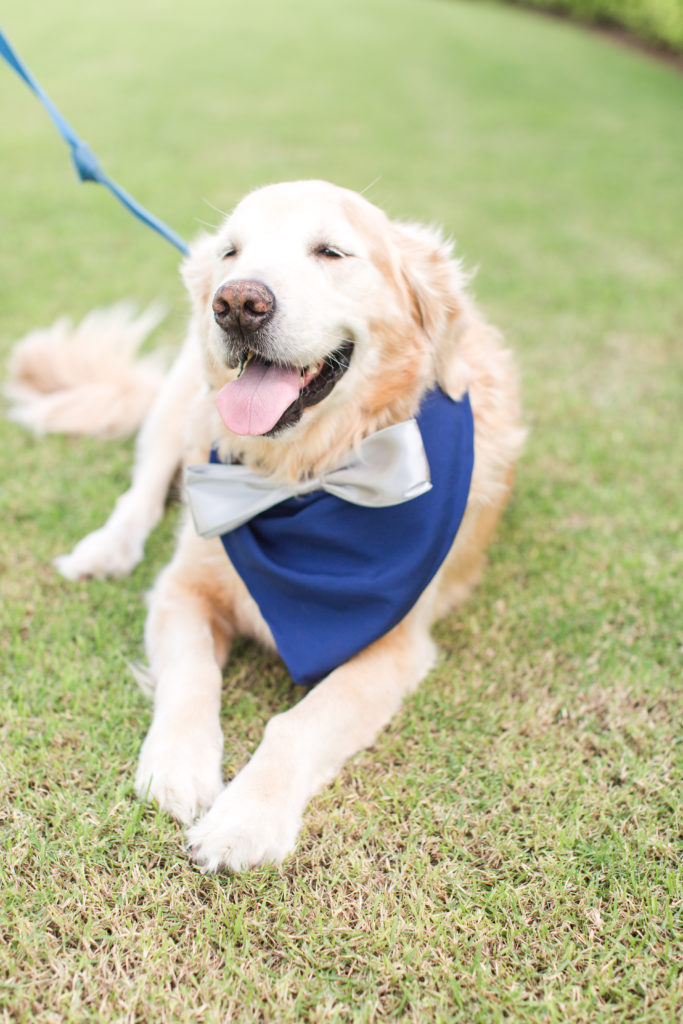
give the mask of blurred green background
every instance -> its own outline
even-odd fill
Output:
[[[609,27],[621,27],[646,42],[681,52],[683,48],[683,0],[508,0],[522,5],[564,15],[595,25]]]

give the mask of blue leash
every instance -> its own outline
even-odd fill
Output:
[[[184,254],[188,254],[188,246],[180,236],[143,207],[101,169],[98,159],[85,142],[80,139],[11,47],[5,35],[0,28],[0,55],[24,81],[40,100],[47,111],[61,136],[70,146],[72,159],[77,173],[81,181],[94,181],[103,185],[135,216],[165,238]]]

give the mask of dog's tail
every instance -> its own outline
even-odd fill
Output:
[[[132,433],[141,425],[161,386],[165,371],[158,353],[136,359],[136,354],[143,341],[163,319],[164,311],[160,305],[152,305],[138,316],[132,304],[122,303],[109,308],[91,312],[76,327],[65,317],[48,328],[34,330],[16,344],[11,355],[5,393],[10,403],[7,417],[38,434],[54,432],[105,437],[116,437]]]

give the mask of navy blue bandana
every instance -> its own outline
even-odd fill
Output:
[[[455,402],[439,389],[424,398],[417,417],[431,473],[432,488],[425,494],[398,505],[381,508],[363,508],[321,491],[285,500],[220,537],[232,563],[258,605],[295,684],[312,685],[401,622],[441,566],[455,538],[466,507],[474,461],[474,427],[469,397]],[[211,462],[219,461],[212,451]]]

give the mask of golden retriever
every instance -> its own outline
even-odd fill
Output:
[[[454,406],[469,400],[474,422],[474,457],[462,521],[427,583],[398,620],[325,674],[297,705],[271,719],[251,760],[226,787],[221,774],[223,739],[219,718],[222,672],[235,634],[246,634],[273,649],[273,630],[218,537],[201,537],[186,514],[174,556],[152,590],[146,629],[146,648],[154,694],[154,718],[142,748],[136,779],[136,792],[191,825],[188,835],[190,854],[204,870],[241,869],[267,861],[280,862],[293,849],[307,803],[350,757],[368,745],[435,664],[430,625],[464,599],[480,575],[487,547],[508,497],[523,439],[516,376],[511,357],[466,293],[464,273],[437,231],[394,221],[360,195],[324,182],[306,181],[262,187],[242,200],[217,233],[197,239],[182,269],[193,307],[188,337],[141,430],[132,484],[105,525],[56,562],[67,578],[126,574],[142,556],[145,539],[162,514],[165,495],[180,462],[205,466],[212,448],[216,461],[241,465],[274,486],[297,489],[347,464],[368,437],[417,417],[428,396],[435,393]],[[111,434],[134,421],[156,387],[153,367],[136,364],[116,369],[117,326],[126,318],[121,312],[93,320],[73,336],[62,324],[61,345],[51,343],[49,357],[36,336],[17,349],[13,365],[15,417],[35,428],[98,432],[104,419]],[[117,394],[118,405],[90,381],[74,384],[86,345],[103,364],[87,368]],[[398,563],[414,543],[410,526],[390,557]],[[120,329],[135,341],[151,326],[144,318]],[[334,639],[338,615],[326,617],[321,646]],[[447,457],[453,438],[446,422],[436,441]],[[362,587],[353,600],[361,622],[369,598]],[[325,555],[312,545],[309,559],[316,572]],[[52,360],[61,391],[47,381]],[[307,649],[305,620],[298,643]]]

